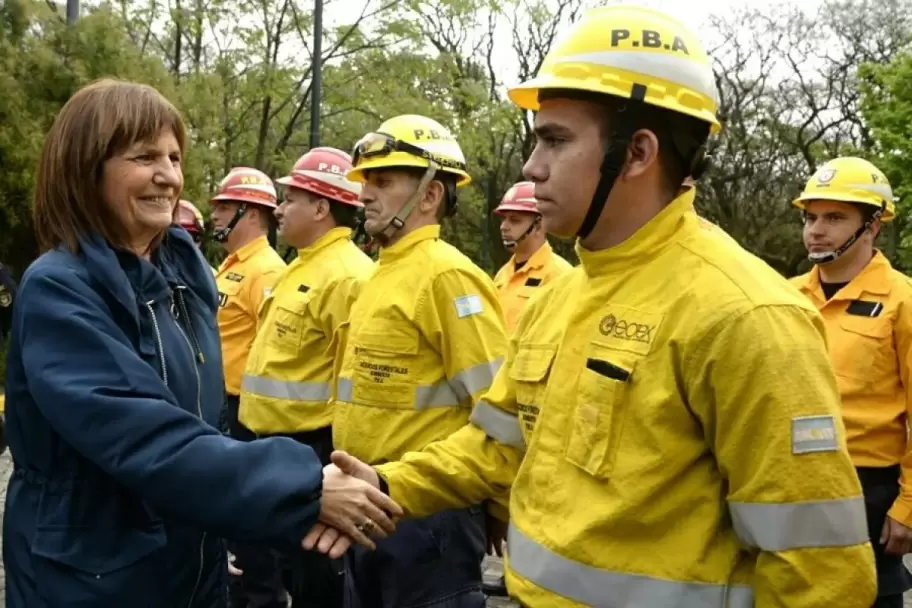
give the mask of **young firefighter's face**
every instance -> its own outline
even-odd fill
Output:
[[[601,134],[601,124],[596,114],[597,108],[588,102],[562,99],[544,100],[535,118],[536,145],[522,170],[527,180],[535,182],[535,194],[538,209],[550,232],[564,238],[574,236],[582,223],[599,179],[604,147]]]
[[[808,253],[821,253],[832,252],[844,244],[865,221],[861,210],[857,205],[836,201],[818,200],[808,202],[805,207],[803,231],[803,240]],[[863,242],[868,239],[873,239],[873,234],[865,234],[859,240]]]

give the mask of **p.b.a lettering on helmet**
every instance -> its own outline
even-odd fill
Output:
[[[361,138],[355,146],[356,152],[367,142],[363,149],[355,155],[354,167],[347,174],[350,180],[361,183],[365,182],[365,172],[373,170],[410,167],[427,168],[432,161],[438,163],[438,172],[454,174],[457,178],[456,187],[463,187],[471,184],[471,177],[467,171],[465,156],[454,134],[441,123],[426,116],[411,114],[402,114],[386,120],[375,130]],[[428,154],[416,154],[412,151],[404,149],[410,146]],[[369,154],[368,147],[378,149]],[[402,143],[405,147],[395,145],[396,141]]]
[[[431,129],[414,129],[413,132],[415,142],[426,141],[424,140],[439,141],[455,141],[455,137],[448,130],[444,130],[429,128]]]
[[[718,132],[722,128],[717,116],[719,100],[712,64],[704,46],[692,30],[666,13],[650,8],[626,4],[617,4],[590,9],[559,36],[545,57],[535,77],[508,89],[508,96],[513,103],[524,110],[538,111],[540,107],[540,94],[549,90],[574,91],[599,94],[622,99],[636,98],[646,105],[693,117],[709,124],[712,133]]]
[[[328,147],[317,147],[302,155],[295,163],[288,175],[277,179],[276,182],[282,185],[300,189],[336,202],[359,207],[363,206],[358,200],[361,190],[361,185],[348,179],[346,175],[352,169],[352,159],[348,153],[336,148]]]
[[[245,167],[235,167],[222,179],[219,185],[217,194],[212,198],[211,202],[219,201],[254,204],[274,209],[277,205],[277,194],[272,180],[264,173],[256,169]]]
[[[612,29],[610,35],[610,43],[611,47],[619,47],[628,45],[634,48],[651,48],[655,49],[662,48],[669,51],[682,52],[686,55],[690,55],[688,49],[682,37],[675,35],[671,36],[671,40],[663,40],[662,33],[654,30],[646,29],[639,30],[637,38],[631,39],[631,30],[622,28]]]

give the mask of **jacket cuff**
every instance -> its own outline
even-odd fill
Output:
[[[911,503],[901,495],[900,495],[894,503],[888,513],[889,517],[902,524],[908,527],[912,527],[912,503]]]
[[[387,481],[383,475],[382,476],[376,468],[375,471],[377,473],[379,482],[379,488],[385,495],[389,496],[389,485]]]
[[[509,522],[509,513],[507,509],[502,506],[499,502],[491,501],[486,501],[484,505],[488,514],[503,522]]]

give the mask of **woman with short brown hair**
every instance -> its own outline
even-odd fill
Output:
[[[216,321],[217,296],[211,271],[186,231],[170,224],[183,186],[182,163],[187,135],[179,112],[152,87],[104,79],[79,91],[64,106],[47,136],[36,186],[34,222],[43,255],[24,273],[15,307],[6,383],[8,436],[16,468],[8,489],[3,533],[7,606],[221,608],[226,605],[226,563],[222,536],[294,548],[317,520],[334,520],[365,544],[373,544],[361,531],[393,529],[388,513],[401,513],[393,502],[363,482],[323,473],[319,460],[309,447],[282,437],[241,444],[216,431],[223,394],[222,366]]]

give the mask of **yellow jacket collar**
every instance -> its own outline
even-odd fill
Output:
[[[220,270],[224,268],[235,261],[244,262],[262,250],[270,246],[266,236],[261,236],[244,245],[234,252],[226,257],[220,266]]]
[[[335,227],[330,230],[320,237],[313,243],[307,247],[298,250],[298,260],[306,261],[312,258],[319,252],[338,241],[345,239],[350,239],[353,232],[351,228],[343,227]]]
[[[892,269],[890,262],[879,250],[875,250],[875,255],[859,274],[854,277],[839,293],[839,299],[847,299],[851,300],[858,299],[865,293],[880,295],[888,295],[890,291],[890,276]],[[822,301],[826,301],[820,282],[820,273],[819,266],[814,266],[808,275],[807,281],[803,287],[805,291],[816,295]]]
[[[547,263],[552,253],[552,248],[547,239],[542,246],[537,250],[533,254],[522,267],[516,273],[521,273],[530,270],[543,268]],[[515,253],[509,261],[509,268],[515,269],[516,261]]]
[[[439,223],[419,228],[408,234],[392,245],[380,249],[378,262],[381,264],[389,263],[403,257],[418,244],[424,241],[439,238],[441,229]]]
[[[682,193],[628,239],[617,245],[604,250],[596,251],[586,250],[577,240],[576,251],[586,275],[597,275],[616,270],[627,270],[642,263],[673,242],[681,227],[691,221],[696,221],[697,217],[694,208],[694,198],[692,189]]]

